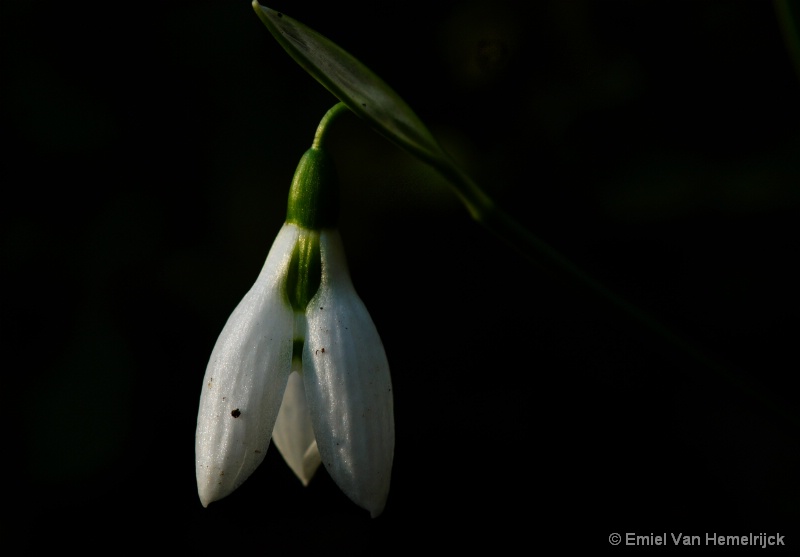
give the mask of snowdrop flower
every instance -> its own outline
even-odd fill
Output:
[[[336,223],[338,210],[337,179],[332,160],[316,141],[301,159],[290,190],[286,222],[278,233],[256,282],[230,316],[213,349],[203,382],[196,431],[196,475],[199,496],[203,507],[230,494],[252,474],[264,458],[271,439],[305,486],[321,462],[344,494],[375,517],[383,511],[389,489],[394,447],[393,395],[387,359],[377,329],[352,285]]]

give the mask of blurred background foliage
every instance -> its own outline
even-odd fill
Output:
[[[610,532],[800,532],[799,430],[585,294],[540,269],[474,224],[440,177],[348,115],[331,132],[331,143],[342,181],[341,227],[355,284],[381,332],[395,380],[397,443],[392,492],[384,516],[374,521],[346,500],[323,472],[304,490],[273,449],[258,472],[235,494],[202,510],[194,487],[193,438],[200,383],[214,341],[231,311],[253,282],[281,225],[291,176],[322,115],[337,101],[299,68],[271,37],[247,2],[56,4],[1,0],[0,130],[3,136],[2,313],[6,358],[4,392],[11,438],[3,445],[23,534],[32,546],[51,533],[89,548],[100,531],[120,535],[115,544],[169,542],[209,549],[216,540],[229,550],[255,543],[267,549],[368,549],[470,546],[476,542],[537,547],[545,537],[601,550]],[[592,275],[643,308],[737,373],[747,373],[797,412],[798,209],[800,205],[800,79],[771,2],[461,1],[343,2],[269,4],[327,36],[360,59],[398,91],[446,147],[500,205]]]

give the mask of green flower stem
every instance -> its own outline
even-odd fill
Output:
[[[326,113],[320,121],[312,144],[312,149],[317,149],[322,147],[327,136],[327,132],[333,122],[344,112],[349,112],[348,106],[343,102],[339,102],[326,112]]]

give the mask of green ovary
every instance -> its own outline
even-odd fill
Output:
[[[321,284],[322,272],[319,233],[303,229],[292,252],[287,277],[287,295],[292,308],[296,312],[304,312],[309,302],[315,295]]]

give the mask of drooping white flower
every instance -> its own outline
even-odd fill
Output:
[[[196,472],[199,496],[204,506],[231,493],[251,475],[265,456],[271,437],[304,486],[321,463],[348,497],[375,517],[382,512],[388,495],[394,448],[393,398],[388,364],[380,338],[364,305],[353,288],[336,222],[337,205],[335,168],[322,147],[314,146],[302,158],[290,189],[287,219],[275,240],[263,268],[256,281],[229,318],[211,354],[202,388],[196,435]]]

